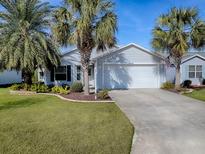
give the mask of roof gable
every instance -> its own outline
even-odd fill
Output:
[[[205,61],[205,57],[202,56],[198,54],[196,54],[187,58],[182,61],[182,64],[195,58],[197,58],[201,59]]]
[[[109,52],[103,55],[99,56],[95,58],[94,59],[94,60],[97,59],[101,58],[105,56],[109,56],[109,55],[114,53],[123,51],[132,47],[139,49],[144,52],[150,55],[155,56],[159,58],[164,60],[164,59],[161,55],[154,53],[149,50],[134,43],[130,43],[132,44],[129,44],[120,48],[117,49],[111,52]]]

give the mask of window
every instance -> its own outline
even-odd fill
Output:
[[[66,81],[66,66],[60,66],[56,68],[55,71],[55,80],[60,81]]]
[[[196,68],[196,78],[202,78],[202,65],[197,65]]]
[[[42,80],[43,80],[44,76],[44,72],[42,71],[40,72],[39,73],[39,79]]]
[[[81,80],[81,66],[77,66],[77,80]]]
[[[194,65],[190,65],[189,68],[189,78],[195,78],[195,66]]]
[[[189,78],[202,78],[202,65],[189,65]]]

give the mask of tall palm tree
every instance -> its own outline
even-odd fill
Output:
[[[54,19],[53,32],[56,39],[61,45],[76,45],[80,52],[81,57],[81,61],[83,69],[85,89],[85,94],[88,95],[89,93],[89,80],[88,71],[90,60],[91,53],[93,48],[97,47],[98,50],[102,50],[113,47],[116,43],[115,33],[117,29],[117,17],[113,10],[114,8],[114,3],[108,0],[65,0],[65,7],[62,7],[57,10],[54,15]]]
[[[194,8],[177,8],[173,7],[167,14],[162,15],[158,18],[156,26],[153,30],[153,35],[152,46],[157,50],[168,53],[168,61],[174,65],[176,69],[176,75],[175,88],[178,89],[180,88],[180,66],[182,61],[182,57],[191,49],[199,49],[204,47],[205,43],[205,25],[204,21],[201,20],[198,15],[198,10]]]
[[[23,70],[25,78],[25,82],[31,84],[31,75],[33,71],[39,67],[43,67],[47,68],[53,65],[59,65],[59,54],[56,46],[48,33],[48,29],[50,25],[49,16],[51,12],[51,8],[48,3],[42,3],[38,0],[1,0],[0,4],[3,9],[0,13],[0,56],[1,66],[5,68],[10,69]]]

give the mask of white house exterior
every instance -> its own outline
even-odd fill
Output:
[[[6,70],[1,72],[0,70],[0,85],[3,85],[17,83],[21,83],[22,81],[22,75],[21,71],[18,72],[14,70]]]
[[[107,51],[102,52],[102,51],[96,52],[98,51],[94,50],[91,59],[89,74],[90,80],[90,86],[95,88],[96,90],[103,89],[121,89],[144,88],[160,88],[161,84],[166,81],[166,77],[165,64],[163,57],[159,55],[153,53],[146,49],[135,44],[130,44],[123,47],[116,47]],[[83,81],[82,67],[80,61],[80,55],[78,50],[75,49],[61,56],[61,67],[51,70],[44,70],[44,73],[40,73],[44,76],[40,77],[43,82],[48,85],[53,84],[57,85],[66,84],[70,84],[76,81]]]
[[[119,47],[117,46],[104,52],[100,51],[93,50],[91,57],[91,61],[89,71],[90,87],[95,89],[96,91],[100,89],[121,89],[144,88],[159,88],[164,82],[168,81],[175,82],[175,68],[167,66],[165,62],[165,55],[164,57],[158,54],[156,54],[138,45],[134,44],[130,44],[123,47]],[[61,64],[58,68],[54,68],[51,70],[46,69],[40,70],[39,69],[38,76],[39,81],[43,82],[47,85],[59,85],[66,84],[71,85],[74,81],[79,81],[83,82],[83,75],[82,68],[80,60],[79,50],[75,49],[66,53],[61,56]],[[186,80],[191,80],[193,85],[200,85],[205,77],[205,52],[190,52],[183,57],[181,68],[181,83]],[[22,83],[22,73],[14,70],[10,71],[6,70],[0,73],[0,85],[18,83]]]
[[[93,50],[91,57],[90,70],[89,68],[90,86],[91,88],[95,88],[96,91],[100,89],[121,89],[144,88],[160,88],[162,83],[168,81],[175,82],[175,68],[167,66],[165,62],[165,58],[158,54],[156,54],[138,45],[134,44],[130,44],[121,48],[117,46],[104,52],[100,51]],[[83,82],[83,76],[81,64],[79,51],[75,49],[66,53],[61,56],[61,64],[58,68],[54,68],[51,70],[44,69],[38,71],[38,77],[39,81],[43,82],[47,85],[59,85],[66,84],[71,85],[74,81],[79,81]],[[205,79],[205,52],[190,52],[183,57],[181,68],[181,83],[186,80],[191,80],[193,85],[198,85],[202,84],[202,80]],[[0,72],[0,85],[10,84],[15,83],[22,83],[22,72],[10,71],[4,70],[6,71]]]
[[[181,83],[186,80],[191,80],[193,85],[201,85],[203,80],[204,78],[205,80],[205,52],[190,52],[184,56],[182,61],[181,68]],[[175,69],[173,68],[167,68],[167,78],[169,78],[169,82],[170,81],[174,82],[175,78]]]

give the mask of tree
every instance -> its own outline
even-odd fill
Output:
[[[204,21],[201,20],[198,15],[198,10],[194,8],[177,8],[173,7],[167,14],[162,15],[158,18],[156,26],[153,30],[153,36],[152,45],[154,49],[164,52],[168,53],[168,62],[174,64],[174,65],[176,69],[176,75],[175,88],[178,89],[180,88],[180,67],[182,60],[183,57],[189,50],[194,49],[200,49],[204,47],[205,43],[205,25]]]
[[[53,33],[56,39],[60,44],[65,46],[68,45],[76,45],[79,50],[81,57],[81,61],[83,69],[85,89],[85,94],[89,96],[89,80],[88,71],[90,62],[90,58],[93,48],[97,47],[97,50],[104,50],[108,47],[109,48],[113,47],[116,43],[115,33],[117,29],[117,17],[113,10],[114,6],[114,3],[108,0],[65,0],[65,7],[62,7],[56,10],[54,16]]]
[[[39,67],[43,67],[48,68],[54,65],[59,65],[59,54],[57,48],[48,32],[50,24],[49,16],[51,12],[51,8],[48,3],[42,3],[38,0],[1,0],[0,4],[3,9],[0,13],[0,56],[1,66],[5,69],[16,69],[17,71],[22,70],[24,73],[24,79],[26,83],[31,84],[32,82],[31,78],[33,71]]]

